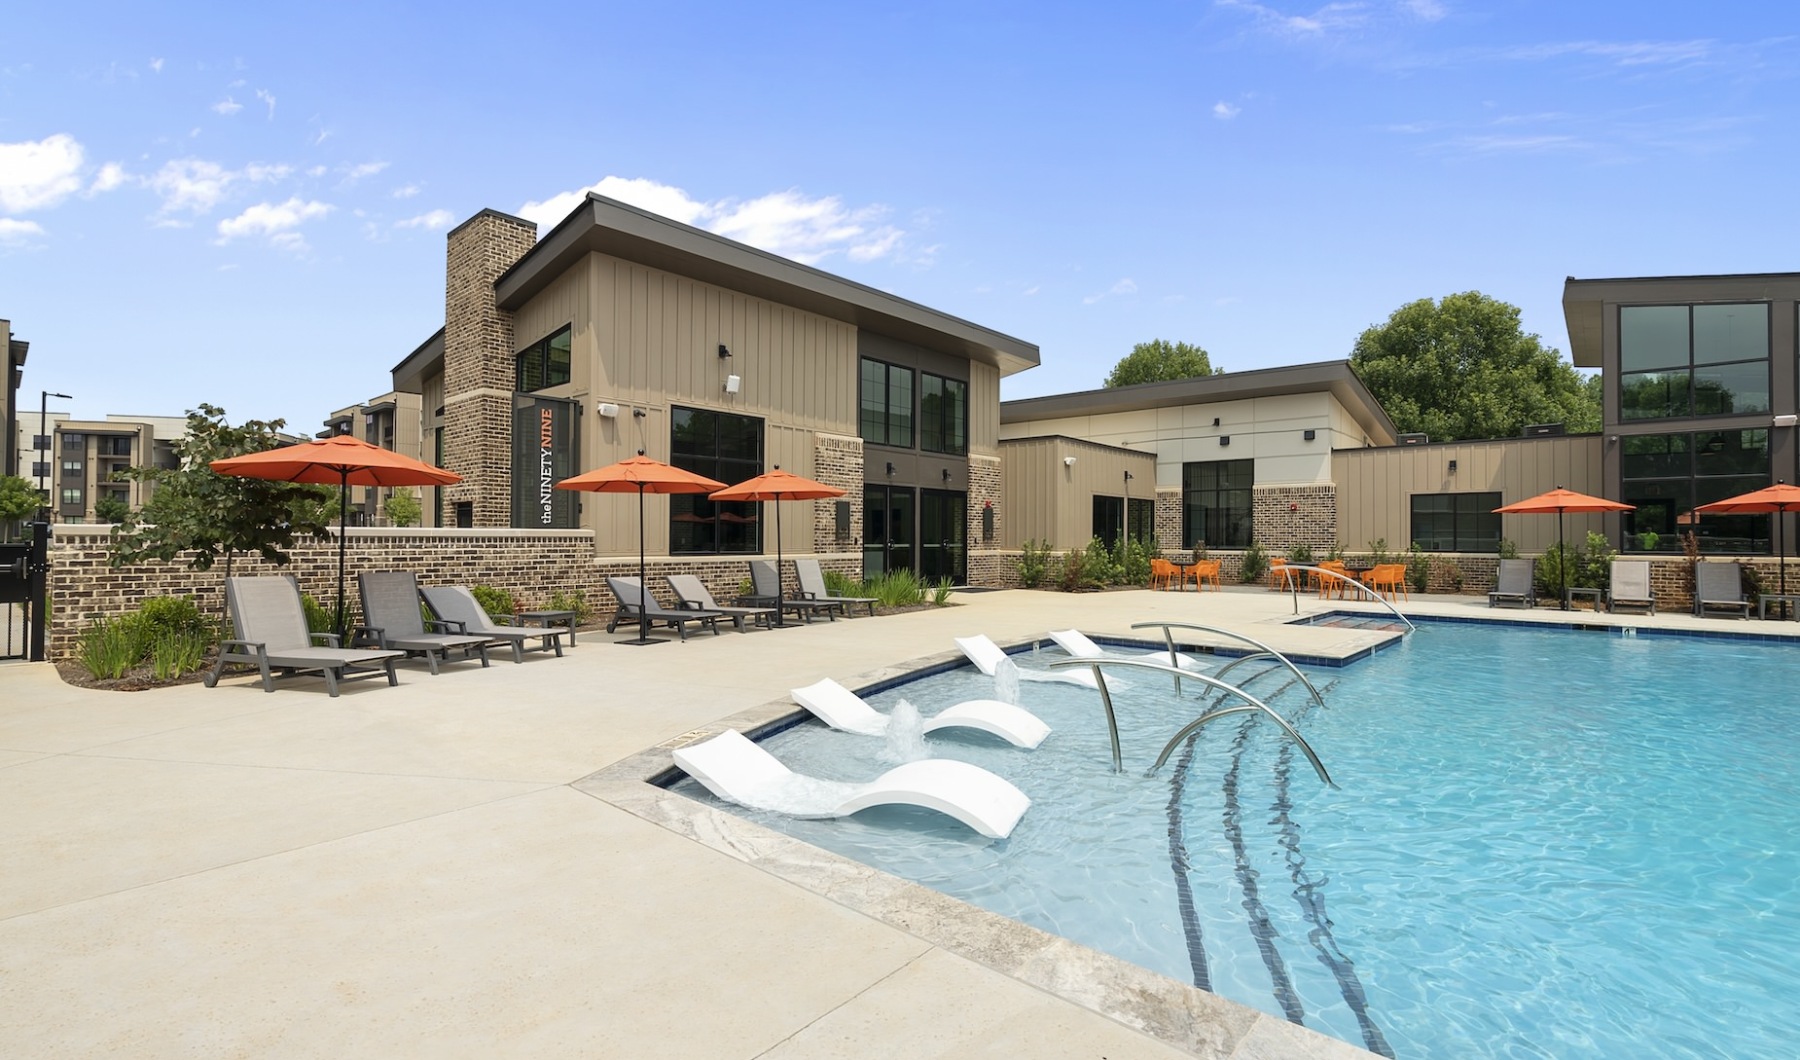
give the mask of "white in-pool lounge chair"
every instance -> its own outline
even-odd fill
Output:
[[[957,645],[977,668],[984,674],[991,677],[995,675],[1000,662],[1007,658],[1006,653],[983,633],[970,637],[954,638]],[[1090,670],[1042,671],[1018,667],[1021,680],[1049,681],[1082,685],[1091,688],[1098,688],[1097,681]]]
[[[958,727],[984,731],[1025,749],[1035,749],[1050,732],[1050,727],[1034,715],[1020,707],[991,699],[964,701],[924,720],[923,730],[928,733],[940,729]],[[890,719],[833,679],[826,678],[810,686],[790,690],[791,698],[834,729],[865,735],[877,736],[886,734]]]
[[[1625,608],[1645,608],[1648,614],[1655,615],[1656,596],[1651,586],[1651,566],[1648,560],[1613,560],[1611,564],[1608,594],[1608,610],[1615,612]]]
[[[1077,629],[1049,631],[1049,637],[1072,657],[1085,659],[1106,658],[1127,658],[1132,660],[1157,662],[1167,665],[1171,656],[1167,649],[1144,651],[1138,650],[1109,652]],[[1177,665],[1184,670],[1199,672],[1207,668],[1204,664],[1189,655],[1176,652]]]
[[[733,729],[673,752],[674,762],[717,797],[747,807],[787,813],[795,817],[826,818],[846,816],[877,805],[913,805],[945,813],[985,836],[1006,839],[1031,803],[1028,797],[1005,779],[972,764],[946,759],[929,759],[903,764],[864,784],[830,782],[793,773],[768,752]]]

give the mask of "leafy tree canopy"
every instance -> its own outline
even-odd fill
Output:
[[[95,501],[94,507],[96,516],[100,521],[111,523],[120,523],[129,518],[130,511],[129,504],[109,494],[98,497]]]
[[[1224,370],[1212,368],[1208,352],[1201,347],[1181,342],[1172,343],[1161,338],[1134,345],[1132,352],[1118,362],[1103,384],[1106,389],[1151,382],[1168,381],[1219,374]]]
[[[179,465],[175,468],[133,467],[123,472],[124,477],[154,483],[153,494],[140,511],[115,527],[111,540],[111,561],[115,566],[152,559],[168,561],[190,551],[189,567],[209,570],[218,556],[225,556],[228,574],[234,554],[256,552],[272,563],[287,564],[287,552],[301,535],[324,539],[336,504],[337,488],[223,475],[211,470],[210,461],[275,448],[284,443],[277,433],[285,421],[247,421],[236,428],[228,423],[223,409],[205,404],[187,413],[186,435],[172,446]]]
[[[1349,361],[1401,432],[1424,432],[1436,441],[1517,437],[1528,424],[1562,422],[1570,432],[1593,432],[1602,428],[1598,378],[1584,380],[1555,348],[1543,346],[1538,336],[1521,332],[1519,308],[1474,291],[1408,303],[1394,312],[1385,324],[1368,328],[1358,339]]]
[[[11,533],[17,522],[35,513],[42,503],[40,493],[28,479],[12,475],[0,475],[0,527]]]

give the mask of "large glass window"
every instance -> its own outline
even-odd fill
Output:
[[[1502,504],[1500,492],[1478,492],[1446,494],[1414,494],[1411,498],[1410,542],[1427,551],[1497,553],[1499,546],[1501,516],[1493,512]]]
[[[66,433],[62,434],[63,442],[64,451],[85,451],[86,445],[86,435],[82,433]]]
[[[1210,547],[1240,548],[1249,546],[1253,539],[1253,459],[1185,463],[1183,467],[1183,548],[1192,549],[1203,543]]]
[[[80,488],[65,488],[61,489],[61,501],[64,506],[82,506],[84,502],[84,490]]]
[[[763,420],[716,411],[676,407],[672,409],[671,461],[673,465],[732,485],[763,472]],[[672,554],[719,553],[752,555],[761,551],[760,502],[714,502],[704,494],[670,495]]]
[[[1628,306],[1620,308],[1620,391],[1622,420],[1634,420],[1769,412],[1769,308],[1763,303],[1680,306]]]
[[[1765,487],[1771,482],[1767,429],[1624,436],[1621,440],[1622,500],[1637,507],[1623,514],[1624,551],[1679,552],[1680,534],[1692,531],[1699,538],[1702,552],[1759,554],[1771,551],[1770,520],[1766,515],[1696,515],[1696,506]]]
[[[909,448],[913,446],[913,373],[911,369],[863,358],[861,365],[860,412],[862,438],[869,443],[897,447]]]
[[[1127,500],[1127,512],[1128,532],[1130,539],[1142,542],[1148,542],[1154,538],[1154,500],[1132,498]]]
[[[1123,497],[1094,495],[1092,499],[1091,537],[1098,539],[1109,549],[1115,549],[1124,529],[1125,509]]]
[[[926,451],[963,456],[967,451],[968,415],[967,382],[920,372],[920,448]]]
[[[529,393],[569,383],[571,379],[572,349],[572,327],[566,326],[553,334],[516,353],[515,364],[516,375],[515,390]]]

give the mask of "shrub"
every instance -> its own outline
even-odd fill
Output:
[[[562,610],[575,612],[575,622],[577,626],[585,625],[591,616],[592,610],[583,593],[577,590],[564,590],[560,589],[553,592],[548,599],[546,605],[546,610]]]
[[[1120,583],[1128,585],[1148,586],[1150,578],[1150,570],[1153,544],[1140,540],[1121,541],[1115,564],[1118,570]]]
[[[1371,558],[1371,565],[1381,565],[1393,562],[1394,557],[1389,554],[1385,537],[1366,542]]]
[[[1121,580],[1121,572],[1114,560],[1112,554],[1103,541],[1095,537],[1084,551],[1084,560],[1080,573],[1081,583],[1085,588],[1098,588],[1117,583]]]
[[[1499,559],[1514,559],[1519,558],[1517,547],[1513,540],[1502,537],[1497,544],[1497,553]]]
[[[1447,584],[1453,593],[1459,593],[1463,590],[1465,582],[1465,576],[1460,564],[1453,560],[1438,560],[1436,569],[1442,581]]]
[[[1063,592],[1078,592],[1082,587],[1082,574],[1085,564],[1085,549],[1075,548],[1064,554],[1062,568],[1059,578],[1059,586]]]
[[[1430,560],[1419,543],[1415,542],[1410,546],[1406,569],[1407,580],[1412,591],[1423,594],[1428,590],[1430,571]]]
[[[97,620],[83,632],[77,650],[77,659],[94,678],[105,680],[120,678],[146,655],[149,646],[143,633],[146,627],[137,614],[129,614],[114,618]]]
[[[1311,564],[1315,561],[1313,551],[1309,545],[1303,543],[1299,543],[1290,547],[1285,556],[1290,563],[1301,564]]]
[[[1560,542],[1547,549],[1537,561],[1534,570],[1534,583],[1539,593],[1546,596],[1557,597],[1561,587],[1575,585],[1574,579],[1578,572],[1574,554],[1570,552],[1564,544]]]
[[[864,591],[866,587],[861,583],[857,582],[835,569],[823,569],[822,573],[827,591],[835,595],[850,596],[865,596],[873,594]]]
[[[309,633],[325,633],[334,632],[334,610],[322,604],[310,594],[302,594],[301,601]]]
[[[914,606],[923,603],[925,599],[925,584],[916,573],[908,569],[887,571],[866,585],[866,591],[857,594],[874,597],[882,607],[895,608]]]
[[[191,631],[163,631],[156,638],[150,651],[153,677],[158,680],[170,680],[199,669],[212,640],[203,633]]]
[[[1576,558],[1577,570],[1573,584],[1580,587],[1606,589],[1610,587],[1611,564],[1618,554],[1604,534],[1590,531],[1587,535],[1584,550]]]
[[[1048,572],[1050,557],[1050,546],[1048,542],[1039,543],[1035,538],[1022,544],[1018,567],[1021,586],[1030,589],[1037,588],[1042,584]]]
[[[1259,542],[1253,540],[1242,556],[1240,571],[1240,581],[1246,583],[1256,582],[1266,574],[1269,568],[1269,556]]]
[[[1324,558],[1328,561],[1343,561],[1344,555],[1341,546],[1334,541],[1328,548]]]
[[[207,639],[214,637],[216,630],[211,620],[205,617],[192,599],[185,597],[161,596],[145,599],[139,610],[140,620],[146,625],[148,639],[154,639],[165,634],[191,634]]]
[[[943,577],[931,588],[930,603],[936,607],[942,607],[947,605],[954,587],[950,577]]]
[[[476,585],[471,588],[471,593],[489,616],[494,617],[517,615],[517,608],[514,599],[510,593],[504,590],[484,585]]]

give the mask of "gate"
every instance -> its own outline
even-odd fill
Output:
[[[43,662],[45,656],[45,632],[42,620],[47,596],[47,550],[49,534],[49,523],[28,523],[33,534],[30,542],[0,544],[0,622],[5,626],[0,632],[0,659],[26,659]]]

